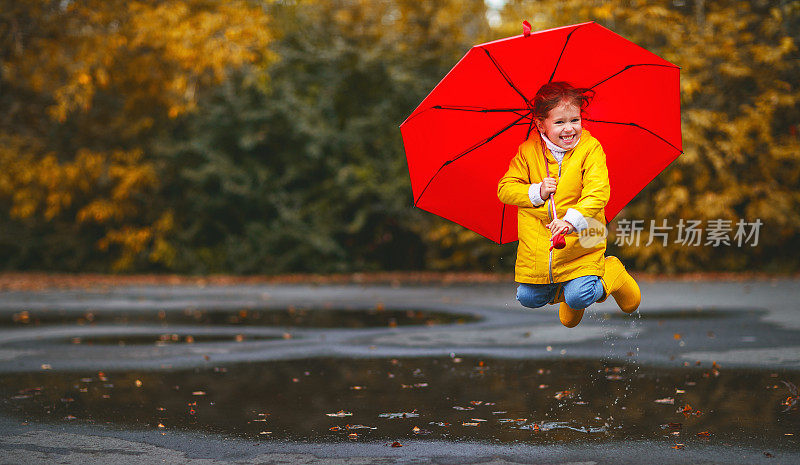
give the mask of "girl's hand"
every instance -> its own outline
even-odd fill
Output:
[[[543,201],[550,197],[550,195],[556,191],[557,182],[555,178],[547,177],[542,180],[540,187],[540,196]]]
[[[570,233],[574,231],[574,227],[568,222],[562,219],[556,219],[545,225],[551,232],[551,238],[559,234],[566,234]]]

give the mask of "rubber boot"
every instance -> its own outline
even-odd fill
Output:
[[[630,313],[636,311],[641,301],[641,292],[639,286],[626,270],[624,266],[619,259],[613,256],[609,256],[605,258],[605,270],[602,280],[605,296],[597,302],[603,302],[609,295],[613,296],[618,305],[623,312]]]
[[[562,324],[567,327],[572,328],[578,325],[580,322],[584,313],[585,309],[574,309],[568,306],[565,302],[561,302],[559,308],[559,317]]]

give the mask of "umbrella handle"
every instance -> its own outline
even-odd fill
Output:
[[[566,242],[565,238],[563,234],[557,234],[550,239],[552,244],[549,250],[551,251],[555,248],[556,249],[562,249],[566,246]],[[555,202],[554,193],[551,193],[549,198],[550,202],[550,209],[553,220],[558,219],[556,210],[555,206]],[[548,162],[547,158],[544,151],[547,150],[543,140],[541,140],[542,153],[543,153],[547,177],[550,177]]]

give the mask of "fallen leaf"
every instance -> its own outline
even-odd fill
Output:
[[[790,395],[780,404],[786,407],[782,412],[787,412],[796,406],[800,400],[800,396],[798,393],[798,389],[793,383],[783,380],[782,381],[787,387],[790,393]]]
[[[678,450],[683,449],[685,448],[685,444],[678,443],[671,447],[674,449]]]
[[[417,388],[421,388],[428,387],[428,383],[415,383],[417,384],[409,385],[401,384],[401,387],[406,389]]]
[[[380,414],[379,413],[379,417],[391,419],[408,418],[418,417],[419,415],[415,410],[411,412],[384,413]]]
[[[711,433],[708,431],[702,431],[695,434],[699,437],[703,437],[707,438],[711,436]]]
[[[574,392],[570,390],[566,390],[562,391],[558,391],[554,396],[555,399],[560,400],[563,398],[569,398],[573,396]]]
[[[350,430],[365,429],[375,430],[378,427],[372,427],[364,425],[359,424],[351,425],[347,424],[349,425],[346,425],[346,429]]]
[[[391,447],[401,447],[404,446],[400,443],[396,441],[391,444]]]

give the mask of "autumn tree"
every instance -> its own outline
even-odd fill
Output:
[[[101,0],[68,1],[34,0],[21,2],[2,0],[0,8],[0,210],[6,218],[0,233],[5,266],[80,269],[87,267],[106,269],[111,259],[115,270],[123,270],[155,264],[169,268],[175,254],[168,238],[173,228],[173,210],[158,199],[160,171],[152,156],[152,138],[170,129],[173,120],[194,110],[198,92],[222,82],[232,68],[263,67],[272,59],[266,47],[270,40],[268,17],[260,4],[243,0],[221,2],[206,0],[135,1]]]

